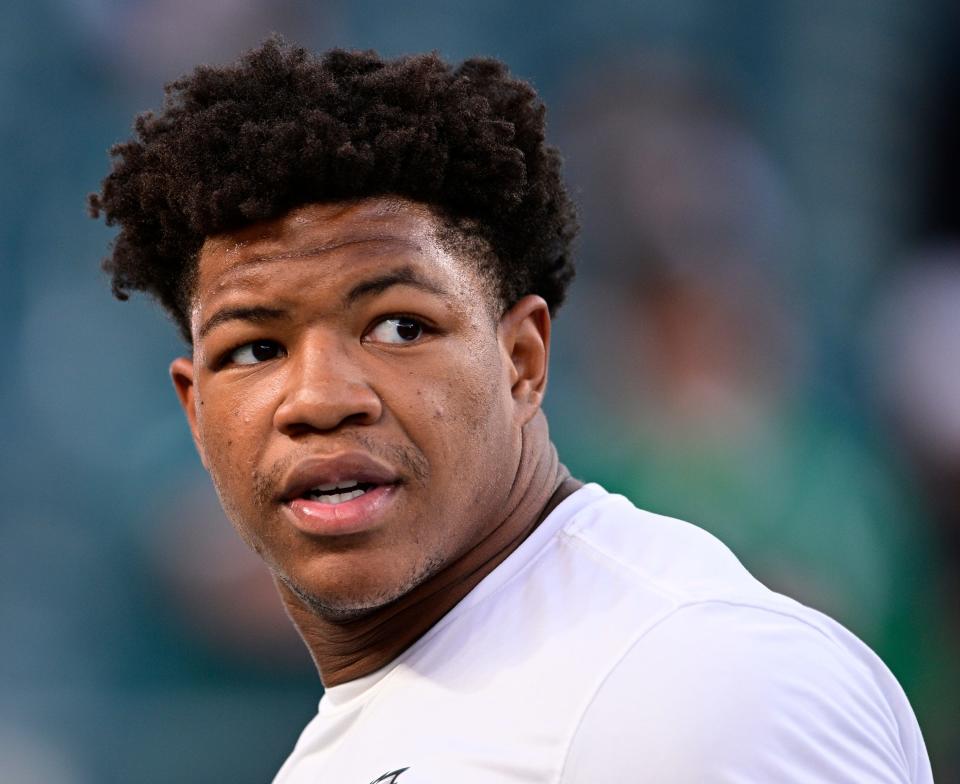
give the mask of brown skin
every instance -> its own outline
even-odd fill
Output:
[[[550,319],[546,302],[534,295],[524,297],[500,317],[491,283],[480,274],[475,263],[436,239],[437,221],[425,206],[379,197],[354,203],[303,206],[277,219],[208,239],[200,252],[192,315],[193,357],[175,359],[170,371],[199,453],[239,534],[266,562],[327,686],[358,678],[387,664],[420,636],[522,542],[547,511],[578,486],[559,463],[540,407],[547,379]],[[338,535],[306,533],[293,525],[281,498],[285,476],[306,458],[335,458],[346,453],[369,455],[399,479],[386,505],[361,531]],[[350,300],[346,294],[360,285],[400,270],[403,274]],[[415,317],[425,328],[403,331],[385,318]],[[223,318],[226,308],[264,308],[274,312],[245,313]],[[268,341],[253,351],[250,342]]]

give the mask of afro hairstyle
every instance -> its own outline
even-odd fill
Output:
[[[555,313],[573,276],[571,245],[577,229],[574,209],[562,183],[558,150],[545,143],[544,106],[530,85],[510,76],[504,63],[475,57],[454,68],[434,53],[385,60],[375,53],[333,50],[317,57],[274,36],[229,67],[202,66],[166,87],[163,110],[138,115],[133,139],[111,147],[112,170],[89,201],[91,215],[121,228],[103,265],[117,297],[125,300],[132,289],[153,295],[172,317],[189,345],[189,312],[198,254],[206,237],[279,216],[300,205],[392,196],[426,204],[442,223],[475,249],[478,237],[491,260],[483,263],[499,290],[499,305],[505,309],[527,294],[538,293]]]

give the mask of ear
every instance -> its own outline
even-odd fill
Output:
[[[498,329],[498,336],[505,358],[511,386],[511,392],[521,425],[525,425],[540,409],[547,383],[551,322],[548,306],[543,298],[535,295],[528,295],[520,300],[502,316]]]
[[[171,364],[169,370],[176,394],[187,419],[196,449],[205,468],[207,464],[199,432],[196,389],[194,381],[194,363],[189,357],[177,357]]]

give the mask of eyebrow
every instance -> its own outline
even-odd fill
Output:
[[[411,266],[404,266],[380,275],[360,282],[353,286],[344,297],[345,304],[349,306],[364,298],[377,295],[396,285],[405,285],[420,289],[445,299],[449,299],[449,293],[438,285],[420,275]]]
[[[380,294],[394,286],[405,285],[420,289],[445,299],[449,299],[448,292],[420,275],[411,267],[405,266],[357,283],[344,296],[344,305],[351,306],[363,299]],[[255,323],[263,323],[290,318],[289,312],[285,309],[262,306],[229,306],[215,312],[200,328],[197,338],[202,339],[217,326],[230,321],[245,321]]]
[[[199,339],[203,339],[212,329],[226,322],[237,320],[259,323],[264,323],[281,319],[289,319],[289,314],[286,310],[261,306],[236,306],[234,307],[227,307],[217,311],[202,325],[199,331]]]

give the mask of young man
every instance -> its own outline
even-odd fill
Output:
[[[201,457],[239,534],[265,561],[327,687],[320,709],[277,777],[279,784],[579,782],[929,782],[931,774],[919,730],[903,692],[880,661],[837,623],[756,583],[722,544],[694,526],[645,513],[596,485],[581,486],[559,463],[540,407],[546,384],[551,319],[572,276],[573,211],[560,179],[558,153],[544,143],[543,109],[532,90],[492,60],[470,60],[455,70],[433,55],[385,61],[370,53],[332,52],[318,59],[272,40],[231,68],[202,68],[171,86],[163,112],[137,119],[137,138],[114,149],[115,165],[91,208],[121,230],[107,265],[117,294],[144,289],[166,305],[192,349],[171,364],[171,375]]]

